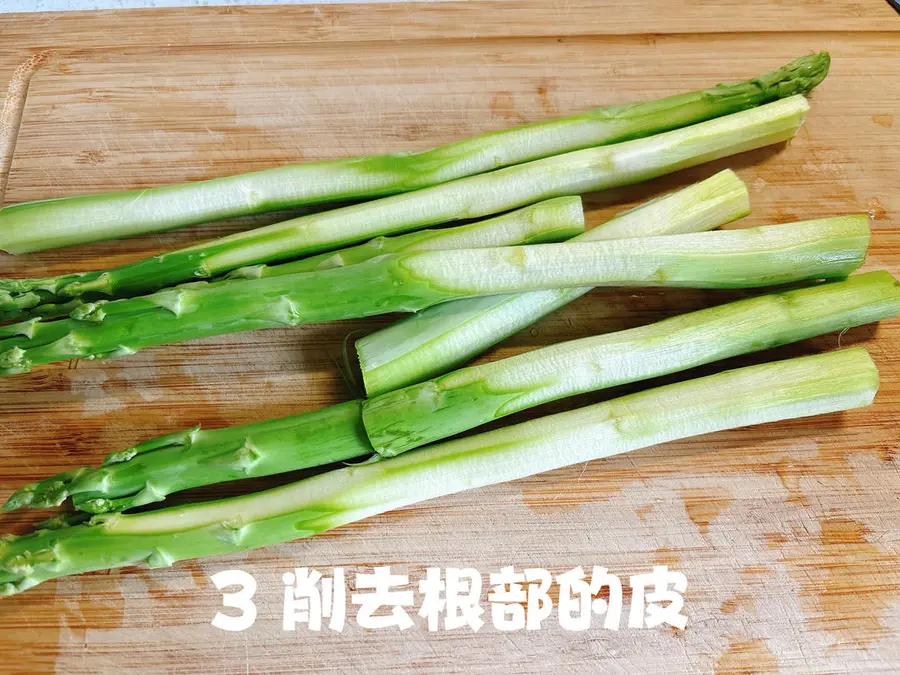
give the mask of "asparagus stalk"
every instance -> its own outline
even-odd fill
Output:
[[[786,225],[609,241],[475,249],[424,251],[380,256],[363,263],[322,271],[214,284],[190,284],[142,297],[83,306],[69,319],[45,322],[33,320],[0,328],[0,375],[26,372],[34,365],[75,358],[102,358],[133,353],[148,346],[250,330],[367,316],[398,311],[414,311],[452,299],[543,289],[591,285],[723,288],[763,286],[801,280],[847,276],[863,262],[870,235],[866,216],[849,216]]]
[[[0,249],[16,254],[94,241],[164,231],[198,223],[302,205],[386,195],[414,190],[475,174],[570,151],[648,136],[811,91],[827,74],[831,58],[826,52],[803,57],[778,69],[749,80],[637,104],[600,107],[576,115],[487,134],[415,154],[395,154],[299,164],[193,183],[18,204],[0,210]]]
[[[362,428],[361,413],[379,453],[389,457],[407,448],[397,442],[422,444],[450,436],[480,423],[553,399],[592,389],[639,380],[731,356],[850,327],[900,314],[900,284],[887,272],[871,272],[837,282],[732,303],[602,337],[572,341],[479,367],[464,369],[434,381],[362,402],[354,401],[320,411],[252,425],[205,432],[192,429],[154,439],[110,456],[98,469],[83,468],[28,485],[11,495],[3,509],[55,506],[72,494],[75,507],[95,513],[121,510],[164,499],[171,492],[229,480],[267,475],[359,457],[375,452]]]
[[[489,247],[564,241],[584,232],[584,216],[580,197],[573,196],[547,200],[491,219],[457,227],[417,231],[392,237],[378,237],[363,244],[278,265],[257,265],[240,268],[230,273],[225,279],[215,280],[210,283],[224,283],[231,279],[248,279],[325,270],[359,263],[384,254],[410,251]],[[42,304],[29,311],[31,315],[46,318],[53,318],[69,315],[92,300],[84,295],[60,304]]]
[[[371,397],[421,381],[451,370],[546,315],[588,292],[588,288],[567,288],[516,295],[492,296],[443,303],[414,314],[386,328],[359,339],[355,345],[366,393]],[[746,215],[750,209],[746,186],[731,170],[724,170],[703,181],[628,211],[572,240],[576,242],[697,232],[716,228]]]
[[[44,303],[60,303],[62,298],[93,294],[117,297],[134,296],[190,280],[216,276],[246,265],[283,261],[361,242],[373,236],[399,233],[457,219],[478,218],[546,199],[640,182],[683,168],[790,139],[802,123],[808,104],[802,96],[794,96],[757,108],[644,139],[630,141],[611,146],[581,150],[366,203],[309,215],[157,256],[110,270],[70,274],[46,279],[17,279],[0,281],[0,311],[20,313]]]
[[[852,276],[845,281],[756,297],[684,314],[641,327],[561,343],[486,364],[466,368],[364,401],[362,414],[366,432],[376,452],[387,457],[445,438],[519,411],[568,396],[672,373],[733,356],[760,350],[867,323],[900,314],[900,285],[887,271]]]
[[[152,568],[169,566],[180,560],[259,547],[306,537],[392,509],[468,489],[513,480],[573,464],[611,456],[663,442],[736,427],[840,411],[870,404],[878,388],[878,372],[865,350],[859,348],[745,368],[654,389],[588,407],[441,444],[395,458],[335,470],[282,487],[250,495],[136,515],[100,514],[86,523],[39,530],[26,536],[7,536],[0,544],[0,593],[19,593],[51,578],[136,564]]]

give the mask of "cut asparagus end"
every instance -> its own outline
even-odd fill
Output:
[[[900,285],[888,272],[871,272],[837,282],[746,299],[669,318],[659,322],[614,333],[569,341],[488,363],[455,371],[443,376],[369,399],[363,403],[363,419],[369,439],[377,452],[388,457],[466,431],[502,417],[561,398],[669,374],[749,352],[757,351],[900,315]]]
[[[132,565],[159,567],[190,558],[255,548],[305,537],[396,508],[472,488],[513,480],[572,464],[594,460],[664,442],[735,427],[846,410],[870,404],[878,388],[878,371],[865,350],[859,348],[745,368],[650,390],[584,408],[437,445],[391,459],[344,468],[261,493],[137,515],[111,514],[96,516],[89,522],[18,537],[7,535],[0,544],[0,593],[14,594],[49,579],[88,571]]]
[[[704,180],[667,195],[658,198],[618,214],[610,220],[574,238],[573,242],[608,240],[692,233],[712,230],[747,216],[751,211],[749,193],[745,184],[731,169],[725,169]]]
[[[109,270],[66,275],[52,279],[0,281],[0,311],[19,311],[14,302],[18,294],[39,293],[42,303],[59,304],[64,299],[83,295],[131,297],[188,281],[220,275],[243,266],[289,260],[361,242],[372,237],[405,232],[455,220],[487,216],[551,198],[631,184],[736,153],[787,140],[797,132],[809,107],[803,96],[796,96],[756,108],[651,137],[604,147],[586,149],[459,180],[405,194],[306,216],[154,257]],[[10,300],[3,306],[4,293]]]
[[[448,371],[581,295],[588,289],[575,289],[540,291],[514,296],[495,296],[455,301],[431,307],[356,341],[356,349],[367,394],[372,397]],[[747,215],[750,209],[747,187],[732,170],[724,170],[705,180],[627,211],[577,237],[574,242],[697,232],[711,230]]]
[[[24,203],[0,209],[0,250],[17,254],[94,241],[158,232],[205,222],[321,202],[352,200],[418,189],[470,175],[579,149],[643,137],[735,112],[794,95],[808,93],[827,75],[830,57],[825,52],[800,58],[780,68],[743,82],[727,84],[644,103],[597,108],[580,114],[479,136],[417,154],[396,154],[307,163],[180,185]]]
[[[616,240],[455,251],[451,250],[406,254],[398,259],[399,266],[412,278],[429,280],[431,288],[448,294],[444,299],[516,292],[525,288],[566,288],[576,286],[653,286],[711,288],[759,287],[809,279],[846,277],[864,262],[870,236],[868,217],[863,214],[752,228]]]

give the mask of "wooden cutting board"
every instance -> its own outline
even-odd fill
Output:
[[[878,401],[869,409],[712,435],[438,500],[364,521],[315,539],[150,572],[133,569],[63,579],[0,602],[0,670],[116,673],[128,669],[218,672],[732,672],[900,672],[900,463],[900,321],[893,320],[719,365],[701,371],[855,345],[868,347],[883,373]],[[7,105],[23,100],[21,129],[10,168],[7,202],[197,180],[292,162],[428,147],[476,133],[607,104],[653,98],[757,74],[813,50],[828,49],[834,57],[832,74],[814,94],[807,122],[793,142],[586,199],[591,226],[618,210],[732,166],[749,185],[755,210],[742,226],[868,211],[875,232],[867,268],[900,272],[900,19],[885,2],[842,0],[559,2],[514,3],[448,3],[7,15],[0,17],[0,77],[13,83]],[[165,347],[102,363],[73,361],[0,381],[0,498],[25,481],[87,463],[142,439],[197,424],[216,428],[309,410],[350,398],[334,364],[343,335],[387,324],[387,318],[245,334]],[[349,576],[385,563],[417,582],[426,567],[473,566],[485,575],[507,565],[544,567],[557,574],[576,566],[606,566],[624,578],[663,563],[687,574],[686,629],[566,632],[553,617],[543,630],[502,633],[493,629],[428,632],[420,619],[409,631],[364,631],[351,617],[344,632],[281,632],[282,573],[296,566],[345,567]],[[630,326],[727,300],[726,292],[596,291],[490,351],[488,360],[551,343]],[[0,259],[2,276],[34,276],[107,266],[285,217],[283,213],[131,240]],[[222,600],[208,576],[231,567],[253,573],[259,582],[257,624],[243,633],[226,633],[210,626]],[[0,517],[0,530],[21,532],[45,513]],[[604,399],[606,392],[546,407],[542,414]],[[229,494],[248,487],[231,485],[202,494]]]

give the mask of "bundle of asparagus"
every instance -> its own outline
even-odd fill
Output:
[[[885,271],[848,276],[863,263],[870,238],[867,218],[856,216],[711,232],[749,212],[747,189],[730,170],[641,206],[584,233],[581,192],[638,182],[684,167],[788,139],[797,131],[809,106],[803,97],[827,72],[828,56],[820,53],[747,82],[630,106],[619,106],[480,137],[416,155],[373,157],[295,166],[188,185],[19,205],[0,211],[0,247],[17,252],[173,228],[227,216],[326,200],[410,192],[300,218],[108,270],[50,278],[0,281],[0,313],[24,321],[0,327],[0,374],[21,373],[49,361],[127,355],[148,346],[240,331],[400,311],[417,313],[355,344],[367,398],[281,419],[208,431],[197,427],[153,438],[108,456],[100,467],[74,469],[22,487],[8,499],[3,509],[58,506],[70,497],[76,512],[23,535],[0,540],[0,593],[15,593],[58,576],[134,564],[158,568],[183,559],[256,547],[310,535],[406,504],[710,431],[853,408],[870,403],[878,387],[878,374],[866,351],[855,349],[735,370],[650,390],[589,407],[457,440],[424,446],[540,403],[678,371],[900,314],[900,284]],[[688,313],[638,328],[561,343],[484,365],[448,371],[598,285],[719,288],[775,286],[787,282],[806,284]],[[121,513],[189,488],[357,459],[368,461],[265,492],[139,514]],[[510,211],[492,219],[453,228],[413,231],[428,225]]]
[[[60,576],[129,565],[166,567],[180,560],[271,545],[317,534],[344,524],[413,503],[456,492],[515,479],[672,440],[735,427],[844,410],[870,404],[878,388],[878,372],[866,351],[859,348],[736,370],[647,391],[581,409],[434,446],[391,459],[340,469],[256,494],[134,515],[116,513],[95,516],[81,523],[63,522],[24,536],[8,536],[0,542],[0,593],[13,594]]]
[[[451,182],[418,191],[313,214],[146,259],[110,270],[61,275],[53,278],[0,280],[0,310],[7,319],[40,313],[42,304],[60,305],[83,295],[93,299],[132,297],[181,283],[218,276],[243,266],[288,260],[361,242],[372,236],[400,233],[454,220],[483,217],[553,197],[577,194],[640,182],[680,169],[793,138],[810,106],[800,95],[755,108],[648,138],[602,147],[581,150]]]
[[[638,328],[557,344],[491,363],[455,371],[438,378],[361,401],[351,401],[313,412],[244,426],[205,431],[198,427],[155,438],[108,456],[100,468],[78,468],[20,488],[8,500],[3,509],[58,506],[70,495],[76,508],[94,513],[118,511],[158,501],[177,491],[232,480],[270,475],[374,455],[389,457],[476,427],[497,418],[557,399],[671,373],[740,354],[756,351],[900,315],[900,285],[888,272],[870,272],[845,280],[751,298],[690,313]]]

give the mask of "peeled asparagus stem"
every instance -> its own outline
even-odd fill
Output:
[[[362,407],[365,430],[375,450],[384,456],[392,456],[479,426],[496,419],[561,398],[672,373],[741,354],[765,349],[900,315],[900,283],[886,272],[871,272],[837,282],[750,298],[676,316],[655,323],[604,335],[563,342],[504,359],[463,369],[367,400]]]
[[[190,284],[138,298],[82,306],[70,319],[45,322],[33,320],[0,328],[0,376],[25,372],[35,365],[74,358],[102,358],[133,353],[144,347],[242,331],[360,317],[399,311],[415,311],[453,299],[544,289],[597,285],[720,288],[765,286],[795,281],[846,276],[862,264],[870,239],[866,216],[847,216],[786,225],[609,241],[475,249],[427,251],[384,255],[356,265],[330,270],[216,284]]]
[[[390,237],[381,236],[359,245],[320,254],[292,262],[275,265],[259,265],[240,268],[228,274],[228,278],[248,279],[320,271],[357,264],[388,253],[494,247],[559,242],[584,234],[585,224],[581,197],[571,196],[547,200],[500,216],[466,225],[436,229],[427,229]]]
[[[490,133],[415,154],[395,154],[306,163],[187,184],[24,203],[0,209],[0,249],[16,254],[94,241],[163,231],[203,222],[323,202],[357,199],[414,190],[499,168],[583,148],[604,145],[652,135],[810,91],[828,74],[830,56],[824,52],[800,58],[782,67],[749,80],[637,104],[598,107],[576,115]]]

